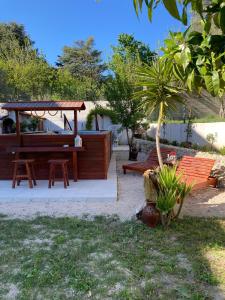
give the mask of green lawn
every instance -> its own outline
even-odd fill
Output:
[[[153,230],[136,221],[122,223],[116,217],[107,219],[100,216],[93,221],[81,220],[74,218],[38,218],[32,221],[10,220],[1,215],[0,225],[0,299],[133,299],[223,299],[222,295],[225,290],[225,220],[185,218],[174,224],[166,231],[159,227]]]

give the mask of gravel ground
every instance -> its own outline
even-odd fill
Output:
[[[116,214],[123,220],[129,219],[135,216],[135,215],[145,203],[144,201],[143,180],[142,175],[130,172],[125,175],[122,173],[121,166],[127,161],[117,161],[118,189],[118,201],[114,202],[89,202],[85,201],[79,202],[64,201],[58,202],[48,202],[48,201],[24,203],[14,203],[0,204],[0,213],[8,215],[11,218],[30,218],[35,217],[38,215],[44,215],[60,217],[61,216],[82,216],[87,215],[91,217],[97,215],[111,215]],[[187,198],[183,208],[183,215],[209,217],[225,217],[225,190],[220,189],[206,188],[208,189],[193,193]]]

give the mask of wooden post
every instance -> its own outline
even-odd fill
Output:
[[[20,126],[19,111],[15,111],[16,123],[16,131],[17,139],[19,140],[19,144],[21,147],[22,143],[21,136]]]
[[[77,112],[78,111],[74,110],[74,136],[76,137],[78,129],[77,126]]]

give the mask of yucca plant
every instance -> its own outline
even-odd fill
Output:
[[[179,215],[183,205],[184,200],[188,193],[191,191],[192,187],[181,181],[181,175],[176,175],[176,167],[170,168],[172,167],[164,166],[159,172],[157,177],[159,189],[158,192],[156,208],[160,211],[162,224],[166,227],[169,225],[172,218],[177,218]],[[176,215],[174,212],[174,208],[177,202],[179,206]]]
[[[163,169],[163,163],[161,154],[160,149],[160,133],[161,125],[165,117],[169,111],[177,110],[176,109],[177,104],[183,102],[181,95],[183,91],[179,83],[176,79],[173,74],[173,63],[168,59],[161,57],[154,61],[151,66],[145,65],[136,68],[136,73],[137,79],[136,86],[138,90],[134,95],[136,99],[142,99],[140,104],[144,110],[150,116],[154,111],[158,113],[158,120],[156,132],[156,142],[157,154],[160,168]]]

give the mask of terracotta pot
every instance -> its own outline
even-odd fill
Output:
[[[209,176],[208,179],[208,185],[214,188],[216,188],[217,184],[217,178],[212,176]]]
[[[152,228],[156,227],[160,220],[160,216],[159,212],[156,208],[156,204],[154,203],[147,203],[145,207],[143,209],[139,214],[139,219],[141,219],[143,223]]]

